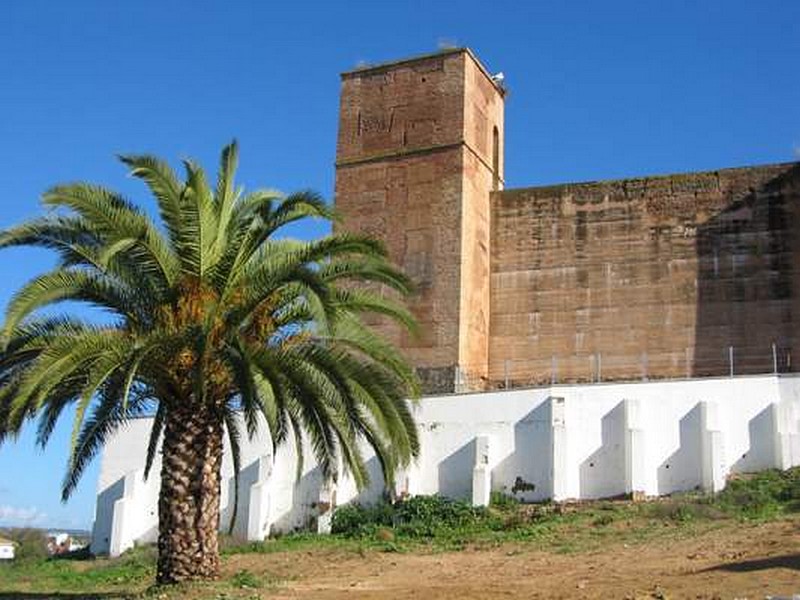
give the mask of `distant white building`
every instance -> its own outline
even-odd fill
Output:
[[[15,546],[13,542],[4,538],[0,538],[0,560],[13,560],[15,557]]]
[[[72,538],[71,534],[64,532],[49,532],[47,535],[47,550],[50,555],[63,554],[77,551],[83,548],[88,544]]]

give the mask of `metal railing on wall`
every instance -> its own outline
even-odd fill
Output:
[[[685,348],[682,352],[645,352],[636,357],[599,352],[566,356],[558,355],[534,359],[509,359],[491,364],[487,374],[485,366],[465,365],[455,368],[455,391],[506,389],[570,383],[627,382],[635,381],[676,380],[700,377],[733,377],[741,375],[776,374],[794,372],[790,349],[774,344],[758,352],[751,347],[739,348],[731,345],[714,349]]]

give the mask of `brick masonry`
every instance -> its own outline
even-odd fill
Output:
[[[489,193],[503,181],[500,136],[503,126],[503,94],[469,51],[456,50],[343,74],[337,151],[336,206],[343,216],[344,229],[367,232],[384,240],[394,261],[416,280],[418,290],[410,305],[420,324],[420,336],[414,337],[402,333],[378,319],[375,324],[416,364],[428,391],[452,391],[457,366],[469,367],[472,380],[488,377],[490,255]]]
[[[772,343],[776,345],[778,369],[791,370],[791,356],[796,337],[797,243],[797,203],[800,190],[800,165],[788,164],[669,176],[513,190],[492,197],[492,241],[490,377],[496,381],[504,378],[510,364],[510,379],[520,383],[540,383],[551,379],[554,361],[558,381],[576,381],[716,375],[729,375],[731,346],[735,373],[761,373],[773,370]]]
[[[336,204],[344,219],[342,228],[370,233],[385,241],[391,256],[419,285],[411,306],[420,323],[421,335],[413,339],[377,319],[374,323],[416,364],[428,392],[453,391],[461,379],[471,388],[537,384],[552,380],[576,381],[718,375],[728,374],[731,346],[736,373],[766,372],[773,368],[773,343],[779,370],[793,370],[792,354],[800,339],[797,215],[800,169],[797,163],[699,173],[510,190],[503,190],[503,92],[469,50],[460,49],[343,73],[337,155]]]

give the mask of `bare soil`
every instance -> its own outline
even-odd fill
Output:
[[[484,549],[473,548],[451,553],[385,553],[372,551],[361,554],[342,550],[294,551],[263,555],[239,555],[229,557],[224,564],[227,577],[244,569],[258,576],[276,578],[280,582],[269,589],[251,590],[248,598],[379,599],[406,599],[565,598],[642,599],[646,598],[737,599],[762,599],[768,596],[789,597],[800,592],[800,520],[792,519],[754,525],[747,524],[710,529],[699,535],[658,536],[645,542],[629,543],[610,539],[592,550],[557,553],[536,550],[525,544],[510,544]]]

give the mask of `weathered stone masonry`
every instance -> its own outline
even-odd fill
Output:
[[[386,241],[392,258],[416,280],[420,289],[412,304],[423,334],[415,340],[390,329],[386,331],[418,367],[429,392],[553,382],[728,375],[732,362],[737,373],[792,371],[800,321],[797,230],[800,165],[795,163],[687,174],[509,190],[503,190],[503,90],[469,50],[460,49],[343,73],[337,160],[336,204],[348,229],[366,231]]]
[[[603,380],[640,378],[644,369],[648,377],[728,375],[731,346],[736,374],[790,370],[795,324],[793,282],[797,282],[795,219],[799,166],[790,164],[671,176],[515,190],[492,196],[492,263],[490,345],[490,377],[501,379],[506,360],[510,360],[512,380],[542,383],[550,378],[553,355],[559,377],[571,381],[589,381],[601,367]]]

